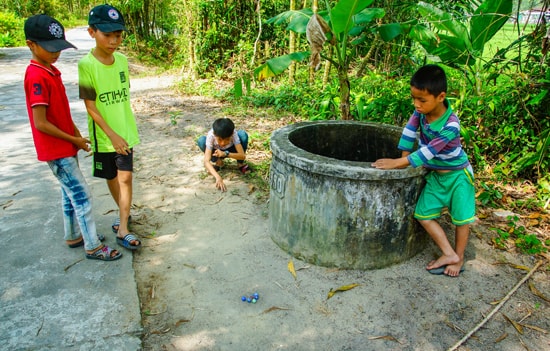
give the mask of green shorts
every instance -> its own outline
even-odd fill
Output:
[[[474,177],[470,167],[465,169],[443,173],[439,173],[435,171],[429,172],[426,177],[426,184],[420,196],[415,209],[414,217],[419,220],[427,220],[439,218],[443,209],[447,207],[451,217],[452,223],[459,226],[471,223],[475,221],[475,196]]]

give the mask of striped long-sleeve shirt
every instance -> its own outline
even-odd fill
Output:
[[[447,110],[445,114],[432,123],[428,123],[426,116],[415,111],[410,118],[402,133],[398,148],[403,151],[412,152],[407,157],[411,165],[414,167],[424,166],[425,168],[437,170],[456,170],[465,168],[470,165],[468,158],[461,146],[460,137],[460,123],[458,118],[453,112],[447,99],[445,103]],[[416,151],[413,150],[418,130],[419,132],[419,145]]]

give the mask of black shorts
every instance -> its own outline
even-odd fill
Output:
[[[125,171],[133,172],[133,150],[127,155],[122,155],[115,152],[105,153],[97,153],[97,152],[93,154],[93,176],[110,180],[116,177],[118,170]]]

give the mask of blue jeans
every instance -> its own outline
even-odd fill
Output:
[[[63,158],[47,162],[53,173],[60,183],[62,196],[62,203],[64,226],[64,240],[74,240],[83,237],[85,250],[92,250],[100,246],[101,243],[98,237],[95,223],[92,213],[91,194],[88,186],[79,167],[77,157],[71,157]]]
[[[248,134],[243,130],[238,130],[237,133],[241,142],[242,148],[243,146],[243,151],[246,153],[248,142]],[[201,151],[205,153],[206,145],[206,136],[202,136],[197,139],[197,144]],[[228,151],[233,153],[237,152],[237,151],[234,145],[227,149]],[[213,156],[211,158],[211,162],[216,162],[218,158]],[[243,163],[245,161],[241,160],[236,161],[239,163]]]

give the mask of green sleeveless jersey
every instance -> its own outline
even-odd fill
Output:
[[[93,48],[89,53],[78,62],[79,86],[79,94],[81,99],[94,101],[101,115],[108,125],[132,147],[140,143],[135,117],[131,109],[130,98],[130,88],[128,64],[127,58],[123,54],[114,52],[114,64],[105,66],[92,55]],[[104,132],[93,120],[88,113],[88,125],[92,151],[97,152],[116,152],[110,140]]]

